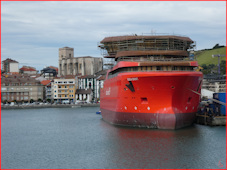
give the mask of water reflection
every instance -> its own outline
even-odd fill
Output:
[[[110,168],[132,169],[136,168],[143,169],[171,168],[202,168],[206,167],[208,168],[212,167],[219,168],[217,165],[218,159],[209,161],[208,162],[204,159],[211,156],[215,150],[209,152],[206,147],[209,147],[206,140],[203,135],[204,132],[201,132],[199,128],[195,125],[190,127],[178,130],[163,130],[145,129],[131,128],[111,125],[105,122],[103,125],[108,132],[115,136],[110,138],[114,141],[111,142],[111,153],[109,159],[113,161],[113,167]]]

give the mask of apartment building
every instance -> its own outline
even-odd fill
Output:
[[[106,70],[103,70],[98,72],[94,75],[90,75],[80,76],[78,78],[78,86],[77,95],[79,96],[81,92],[81,95],[85,95],[84,94],[89,95],[90,99],[94,101],[98,101],[100,98],[100,89],[103,88],[103,84],[105,79]],[[91,89],[91,90],[90,94],[88,94],[88,93],[87,89]]]
[[[1,102],[11,102],[15,101],[20,102],[29,102],[33,100],[34,101],[43,100],[43,85],[38,81],[33,78],[27,76],[17,75],[6,75],[4,78],[2,75],[1,82]]]
[[[12,72],[10,73],[14,72],[19,73],[19,63],[16,61],[9,58],[7,58],[7,59],[2,61],[2,69],[5,73],[9,73]]]
[[[51,80],[45,80],[41,81],[41,83],[44,87],[44,100],[50,102],[51,98]]]
[[[103,58],[93,57],[89,56],[79,57],[74,57],[74,49],[69,47],[65,47],[63,48],[59,48],[59,75],[63,76],[68,75],[79,75],[77,74],[86,75],[93,75],[97,72],[103,69]]]
[[[74,78],[57,78],[56,80],[55,78],[51,84],[52,96],[52,100],[54,100],[56,102],[64,103],[65,101],[74,102],[75,102],[75,98],[76,84],[76,79]]]

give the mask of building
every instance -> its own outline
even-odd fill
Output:
[[[204,75],[203,80],[202,89],[206,89],[217,93],[220,92],[226,92],[226,75]]]
[[[92,89],[77,89],[76,92],[76,102],[87,102],[87,103],[91,102],[93,98],[93,94]]]
[[[63,76],[68,75],[79,75],[77,74],[86,75],[93,75],[97,72],[103,69],[103,59],[101,58],[88,56],[80,57],[74,57],[74,50],[73,48],[65,47],[63,48],[59,48],[59,75]]]
[[[76,83],[76,82],[75,78],[71,78],[63,77],[64,78],[60,78],[54,79],[52,83],[51,84],[52,96],[52,100],[56,101],[54,102],[64,103],[65,101],[74,102],[75,102]]]
[[[78,77],[78,87],[79,89],[77,91],[77,95],[89,94],[88,93],[87,89],[88,91],[89,89],[90,94],[89,92],[90,96],[88,97],[91,99],[87,102],[90,102],[92,100],[96,100],[94,99],[98,97],[97,96],[95,92],[96,92],[96,79],[99,77],[95,75],[84,75],[86,76],[82,76]],[[79,100],[81,100],[80,97]]]
[[[91,100],[94,101],[98,101],[100,98],[100,89],[103,88],[103,84],[105,79],[105,77],[107,70],[103,70],[96,73],[94,74],[96,75],[91,75],[79,76],[78,79],[78,88],[82,91],[77,91],[77,95],[78,94],[81,92],[83,94],[82,92],[86,92],[87,95],[87,89],[91,89],[92,91],[92,96]],[[84,90],[86,91],[83,91]]]
[[[5,59],[7,60],[2,61],[2,68],[3,66],[2,70],[6,73],[10,73],[15,72],[19,73],[19,63],[16,61],[9,58]]]
[[[51,100],[51,80],[45,80],[41,81],[41,83],[44,87],[44,100],[50,102]]]
[[[51,67],[47,67],[42,70],[41,71],[41,75],[48,80],[53,80],[57,75],[57,70]]]
[[[98,76],[100,77],[96,79],[96,85],[97,89],[96,87],[96,92],[95,92],[97,97],[97,101],[101,100],[100,99],[100,93],[102,88],[103,88],[105,77],[105,75],[101,75],[103,76]]]
[[[24,66],[18,70],[21,70],[19,72],[22,74],[29,74],[30,75],[37,74],[37,70],[33,67],[29,66]]]
[[[16,101],[19,102],[30,102],[34,101],[43,100],[43,85],[38,81],[33,78],[32,78],[28,76],[16,75],[9,76],[11,75],[6,75],[6,76],[1,78],[1,102],[5,102],[3,103]]]

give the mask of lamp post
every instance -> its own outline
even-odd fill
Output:
[[[218,57],[218,73],[220,76],[220,57],[225,57],[227,55],[223,55],[217,54],[216,55],[212,55],[213,59],[214,57]]]

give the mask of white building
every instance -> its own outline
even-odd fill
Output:
[[[76,92],[76,102],[87,102],[87,103],[91,102],[93,98],[93,94],[92,89],[77,89]]]
[[[19,73],[19,63],[16,61],[9,58],[5,59],[7,60],[2,61],[2,65],[3,69],[2,67],[3,71],[5,71],[7,73],[14,72]]]

